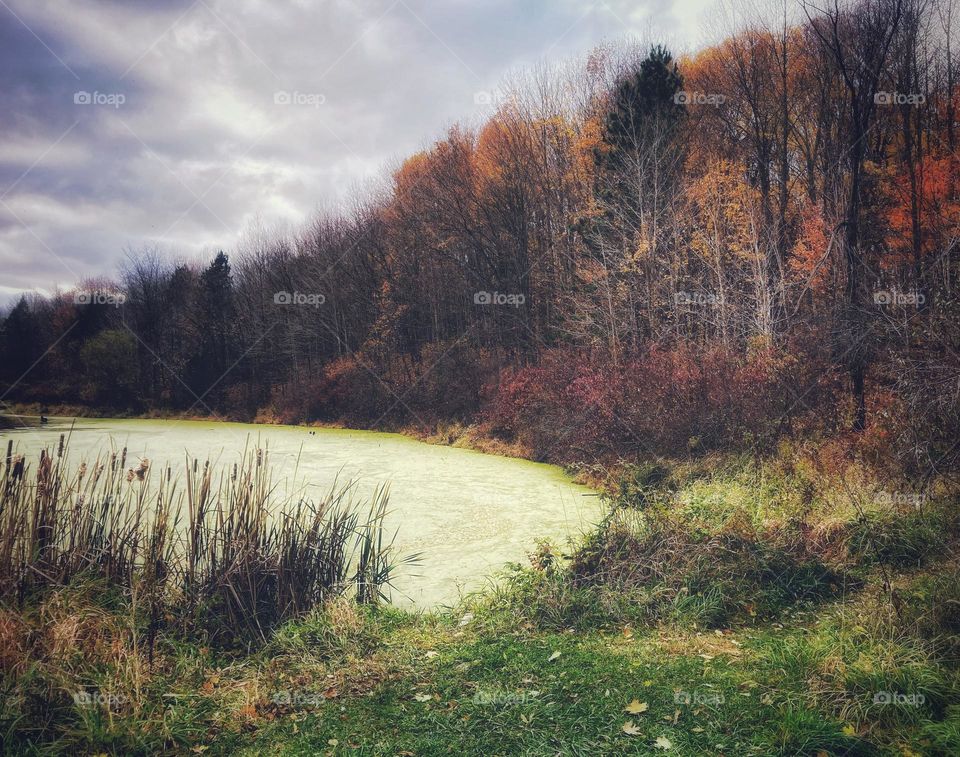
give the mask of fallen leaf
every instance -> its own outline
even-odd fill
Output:
[[[623,725],[621,729],[623,733],[630,736],[634,736],[641,735],[640,729],[636,726],[632,720],[627,720]]]
[[[327,744],[334,747],[338,746],[339,742],[336,738],[332,738],[328,740]]]
[[[644,702],[640,702],[636,699],[634,699],[623,709],[630,714],[640,714],[648,710],[648,703]]]
[[[431,650],[426,652],[426,657],[429,659],[435,658],[435,657],[439,656],[439,653],[435,651]]]
[[[424,693],[419,693],[415,695],[414,699],[419,702],[427,702],[432,700],[432,695]]]
[[[547,661],[550,662],[554,661],[560,657],[562,652],[558,651],[554,651],[550,656]]]
[[[656,740],[654,744],[655,747],[664,750],[668,750],[672,749],[672,742],[668,738],[664,736],[659,736]]]

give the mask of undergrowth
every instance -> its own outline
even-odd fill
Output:
[[[0,726],[4,753],[409,754],[480,754],[951,755],[960,752],[960,567],[950,493],[942,488],[916,508],[869,497],[878,486],[862,471],[849,471],[844,486],[814,468],[727,458],[629,470],[612,490],[610,516],[581,542],[562,550],[544,543],[490,586],[450,612],[417,614],[333,596],[277,627],[246,651],[217,647],[162,629],[148,652],[149,609],[117,586],[83,577],[20,606],[0,609],[0,662],[3,692]]]

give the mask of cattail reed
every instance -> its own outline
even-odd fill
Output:
[[[173,477],[170,465],[154,484],[150,461],[143,458],[135,468],[126,468],[126,451],[74,467],[67,466],[68,443],[63,443],[55,460],[45,449],[40,453],[35,476],[27,475],[28,463],[8,445],[0,502],[0,598],[21,603],[44,591],[90,576],[143,598],[150,614],[149,639],[153,638],[161,622],[171,622],[185,632],[201,629],[216,641],[265,636],[270,628],[332,597],[350,593],[363,603],[377,601],[390,583],[392,544],[384,538],[383,525],[388,499],[386,490],[377,491],[369,508],[360,508],[353,500],[353,485],[335,486],[320,502],[278,499],[265,450],[254,449],[218,473],[207,460],[198,476],[198,459],[185,458],[183,478]]]

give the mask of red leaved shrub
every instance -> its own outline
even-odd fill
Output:
[[[810,407],[822,408],[818,415],[823,418],[822,403],[831,401],[835,382],[816,360],[764,352],[745,357],[717,347],[703,350],[683,345],[667,349],[656,347],[619,364],[595,363],[582,353],[559,351],[547,353],[537,365],[503,371],[498,386],[490,388],[486,418],[497,431],[511,435],[534,450],[538,458],[568,461],[634,453],[644,455],[674,455],[722,447],[745,447],[771,440],[800,417],[810,418]]]

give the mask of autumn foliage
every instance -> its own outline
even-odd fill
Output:
[[[852,433],[924,470],[960,460],[950,441],[960,420],[957,299],[960,250],[957,56],[942,8],[897,0],[848,0],[776,25],[745,18],[740,32],[677,61],[665,46],[608,45],[591,52],[583,61],[514,78],[470,125],[455,125],[437,142],[393,166],[380,188],[338,213],[322,213],[293,235],[253,228],[232,255],[219,255],[207,269],[172,264],[157,250],[133,255],[116,280],[89,283],[128,295],[121,308],[76,303],[73,292],[22,300],[3,319],[4,378],[13,400],[88,403],[137,410],[161,408],[187,412],[395,427],[475,420],[527,444],[543,459],[693,453],[723,446],[754,449],[788,433]],[[323,304],[300,306],[276,298],[282,294],[323,294]]]

